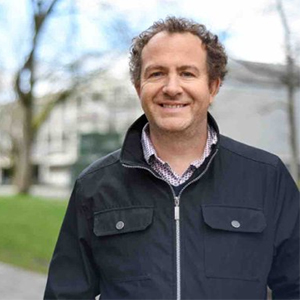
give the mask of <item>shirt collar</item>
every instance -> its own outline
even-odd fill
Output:
[[[142,133],[141,140],[144,156],[145,159],[148,164],[150,164],[150,161],[152,157],[156,157],[154,158],[158,159],[158,157],[151,140],[150,137],[149,123],[145,123],[147,124],[143,127]]]
[[[143,151],[144,157],[147,163],[151,164],[152,161],[156,159],[157,160],[164,164],[166,163],[163,161],[158,157],[154,147],[150,138],[150,136],[149,123],[146,123],[142,131],[141,140]],[[211,146],[217,143],[218,139],[216,131],[209,124],[208,127],[208,137],[206,143],[206,144],[203,155],[196,160],[191,163],[191,166],[198,168],[207,156],[209,156],[211,150]]]

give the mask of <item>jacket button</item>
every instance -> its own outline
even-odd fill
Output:
[[[120,230],[124,228],[125,225],[123,221],[120,221],[116,223],[116,229]]]
[[[237,228],[239,228],[241,225],[239,221],[233,220],[231,223],[232,227]]]

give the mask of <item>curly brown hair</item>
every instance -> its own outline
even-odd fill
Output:
[[[137,87],[140,83],[142,61],[142,50],[152,37],[158,33],[164,31],[171,33],[191,33],[199,37],[206,48],[207,54],[207,66],[209,81],[209,85],[217,79],[219,78],[222,84],[227,72],[226,68],[227,62],[227,55],[223,46],[220,42],[217,35],[215,35],[208,31],[205,26],[185,18],[168,17],[164,20],[160,20],[156,22],[146,30],[133,39],[130,51],[130,60],[129,64],[131,81]]]

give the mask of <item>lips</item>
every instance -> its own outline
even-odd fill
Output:
[[[161,107],[166,108],[181,108],[186,106],[186,104],[160,104]]]

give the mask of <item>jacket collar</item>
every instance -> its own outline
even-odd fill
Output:
[[[120,159],[121,163],[131,166],[136,166],[149,167],[145,161],[142,147],[141,142],[141,138],[142,130],[145,125],[148,121],[144,114],[134,122],[129,128],[125,137],[122,149],[121,150]],[[213,150],[212,153],[219,147],[220,135],[218,125],[212,116],[208,111],[208,121],[209,125],[213,127],[217,134],[218,141]]]

